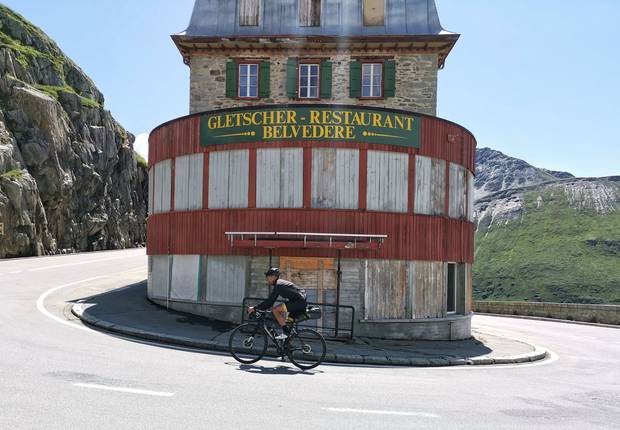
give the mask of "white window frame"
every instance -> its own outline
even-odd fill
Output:
[[[254,63],[244,63],[238,64],[238,97],[248,99],[255,99],[259,98],[259,77],[260,71],[259,63],[258,62]],[[251,72],[252,67],[256,67],[256,84],[255,88],[256,94],[251,96],[251,77],[253,76]],[[247,71],[244,84],[242,84],[241,72],[242,68],[246,68]],[[244,95],[242,89],[245,89],[245,93]]]
[[[321,69],[319,63],[299,63],[298,82],[298,95],[299,99],[320,99],[320,79]],[[304,71],[307,71],[307,85],[302,87],[302,75]],[[317,80],[317,85],[312,87],[311,82],[311,78],[316,76]],[[307,95],[302,97],[302,89],[307,89]],[[316,95],[312,97],[311,92],[316,87]],[[316,67],[316,75],[312,74],[312,68]]]
[[[383,96],[384,65],[384,63],[375,63],[369,62],[367,63],[362,63],[361,84],[361,98],[382,98]],[[378,94],[375,94],[375,86],[373,82],[375,77],[377,76],[376,71],[377,66],[379,68],[380,74],[380,82],[378,86]],[[365,71],[370,67],[370,85],[365,87],[364,82]],[[365,88],[369,89],[369,93],[365,95]]]

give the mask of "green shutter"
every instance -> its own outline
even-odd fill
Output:
[[[320,79],[320,99],[332,99],[332,62],[325,60],[321,62]]]
[[[297,98],[297,58],[289,58],[287,64],[287,96],[290,98]]]
[[[259,94],[259,98],[268,98],[270,95],[270,61],[261,61],[260,66],[260,71]]]
[[[389,60],[384,62],[384,74],[385,72],[384,81],[384,97],[395,97],[396,75],[396,62],[393,60]]]
[[[359,98],[361,95],[361,63],[358,61],[351,61],[350,64],[350,98]]]
[[[237,74],[238,74],[238,70],[236,62],[232,61],[226,63],[226,98],[236,98],[238,93],[237,87],[238,83]]]

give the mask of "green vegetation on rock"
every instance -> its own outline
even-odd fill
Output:
[[[476,236],[474,274],[474,298],[478,300],[520,300],[583,303],[620,303],[620,211],[614,209],[600,214],[592,209],[577,209],[569,204],[564,188],[558,186],[524,194],[525,214],[521,217],[505,222],[492,224],[489,228],[482,227],[489,224],[482,221]]]
[[[144,169],[148,169],[148,163],[146,159],[137,152],[134,149],[134,153],[138,166],[144,168]]]
[[[10,179],[15,179],[20,178],[24,175],[24,171],[20,169],[15,169],[1,174],[0,173],[0,177]]]
[[[101,108],[101,105],[95,100],[82,96],[76,92],[73,88],[68,85],[62,86],[53,86],[37,84],[35,88],[41,91],[46,93],[51,96],[57,100],[59,99],[59,93],[64,92],[73,94],[77,95],[80,99],[81,105],[85,107],[96,108]]]

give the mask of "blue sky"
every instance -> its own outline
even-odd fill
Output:
[[[617,28],[620,17],[620,0],[436,0],[444,29],[463,34],[439,75],[438,115],[467,127],[476,135],[479,147],[491,147],[540,167],[568,171],[578,176],[604,176],[620,174],[620,61]],[[146,134],[158,124],[188,113],[189,72],[168,35],[184,30],[190,18],[194,0],[115,0],[95,1],[73,0],[0,0],[43,29],[95,82],[106,98],[106,106],[123,126],[140,138],[142,152]]]

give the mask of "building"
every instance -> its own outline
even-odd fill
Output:
[[[244,297],[266,297],[263,273],[268,266],[279,266],[288,278],[306,288],[311,301],[350,308],[325,307],[323,325],[348,330],[353,323],[356,335],[413,339],[461,339],[470,337],[474,224],[472,220],[475,137],[460,125],[436,117],[437,76],[459,36],[441,28],[434,0],[197,0],[188,30],[172,37],[190,71],[190,115],[161,125],[151,133],[149,142],[150,214],[148,221],[149,297],[156,302],[175,309],[229,321],[239,321]]]

